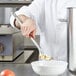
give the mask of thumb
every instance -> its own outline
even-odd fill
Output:
[[[35,38],[36,30],[32,31],[29,35],[29,37]]]

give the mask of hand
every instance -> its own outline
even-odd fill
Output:
[[[30,19],[26,19],[23,23],[20,28],[23,36],[28,37],[30,37],[35,38],[36,30],[36,26],[34,25],[36,25],[34,20],[33,20],[29,18]]]

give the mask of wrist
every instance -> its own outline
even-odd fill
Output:
[[[20,25],[15,18],[14,22],[14,26],[19,29],[20,29]]]
[[[29,18],[23,15],[18,15],[18,16],[22,23],[23,23],[27,20],[29,19]],[[19,29],[21,28],[21,26],[15,18],[14,22],[14,26]]]

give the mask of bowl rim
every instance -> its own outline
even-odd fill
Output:
[[[35,61],[31,62],[32,67],[33,65],[35,66],[46,67],[59,67],[57,66],[52,66],[44,65],[46,66],[42,65],[34,65],[35,64],[38,62],[42,63],[40,62],[43,62],[41,61],[46,62],[42,60],[38,61]],[[53,61],[54,61],[62,63],[67,67],[68,63],[67,61],[63,61],[55,60],[50,60]],[[49,62],[49,61],[45,61],[48,62]],[[61,65],[63,67],[65,66],[63,66]],[[50,62],[50,63],[51,63],[52,62]],[[59,66],[60,66],[60,65],[59,65]]]

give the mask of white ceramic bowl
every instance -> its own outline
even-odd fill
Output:
[[[63,73],[64,73],[67,68],[67,62],[63,61],[60,61],[52,60],[50,61],[35,61],[31,63],[33,69],[35,73],[39,74],[40,75],[53,75],[51,76],[55,75],[59,75]]]

